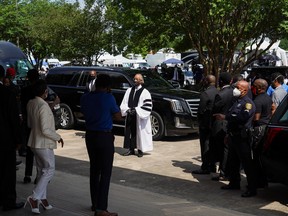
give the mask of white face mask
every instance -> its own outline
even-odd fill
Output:
[[[241,91],[239,89],[235,88],[234,87],[233,94],[234,97],[239,97],[241,95]]]

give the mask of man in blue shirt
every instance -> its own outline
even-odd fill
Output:
[[[113,124],[113,117],[117,120],[122,120],[120,110],[113,95],[110,92],[111,81],[109,76],[104,74],[97,75],[96,84],[96,91],[84,94],[81,98],[81,110],[84,115],[86,126],[86,133],[85,140],[90,162],[90,190],[92,205],[91,209],[95,212],[95,216],[117,216],[117,213],[111,213],[107,211],[108,203],[108,197],[110,181],[112,171],[114,155],[114,136],[112,132]]]
[[[288,92],[288,84],[287,86],[285,82],[284,84],[284,78],[280,73],[280,77],[278,78],[280,82],[280,83],[286,92]],[[267,90],[267,94],[270,96],[272,96],[272,94],[274,91],[275,90],[272,86],[271,84]]]

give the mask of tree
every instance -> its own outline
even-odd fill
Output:
[[[145,1],[129,0],[112,0],[110,9],[115,11],[116,17],[117,24],[121,27],[122,34],[126,35],[126,39],[127,45],[125,52],[127,53],[131,52],[136,53],[140,53],[144,55],[151,51],[156,50],[160,48],[166,47],[170,47],[171,41],[174,41],[178,33],[177,29],[175,25],[170,25],[171,20],[168,19],[166,11],[170,4],[170,2],[165,3],[166,1],[149,0]]]
[[[191,3],[190,1],[185,1],[185,5],[175,4],[178,10],[182,8],[182,13],[175,16],[189,38],[200,54],[207,69],[207,73],[218,75],[219,71],[229,71],[233,73],[239,72],[269,48],[286,33],[280,24],[286,19],[283,13],[287,7],[287,1],[267,1],[259,0],[251,1],[245,0],[241,1],[233,0],[222,0],[204,1],[196,0]],[[245,61],[239,61],[233,65],[234,53],[239,50],[242,58],[247,57]],[[270,38],[270,46],[265,50],[259,52],[259,48],[266,38]],[[246,50],[247,46],[251,46],[256,43],[256,51]],[[204,49],[207,49],[208,57],[203,54]],[[192,19],[195,22],[191,23]]]
[[[32,54],[36,61],[36,67],[38,67],[39,61],[52,55],[63,56],[68,53],[74,53],[70,51],[73,49],[71,43],[67,42],[68,31],[73,24],[73,15],[78,12],[79,3],[71,4],[65,3],[64,0],[53,1],[45,0],[6,0],[1,1],[0,14],[0,36],[2,40],[6,40],[15,43],[27,53],[29,58]]]
[[[85,60],[88,62],[88,66],[92,64],[93,57],[100,58],[98,57],[104,53],[104,48],[107,42],[106,36],[107,34],[106,29],[107,27],[104,16],[105,6],[102,1],[86,0],[84,8],[80,13],[74,20],[75,24],[71,32],[73,36],[70,41],[75,49],[75,58],[81,60]]]
[[[22,36],[25,32],[24,28],[25,24],[27,21],[27,17],[22,15],[26,13],[23,9],[23,4],[24,6],[25,2],[20,2],[8,0],[1,0],[0,3],[1,7],[0,8],[0,37],[2,40],[6,40],[14,43],[18,45],[19,47],[19,41]]]
[[[84,8],[80,8],[79,2],[72,4],[68,3],[64,0],[18,0],[15,5],[15,0],[2,0],[0,10],[0,36],[2,40],[8,40],[20,46],[23,50],[27,51],[28,56],[33,55],[36,61],[36,66],[38,68],[39,60],[53,56],[64,59],[74,59],[87,62],[90,66],[93,60],[97,61],[100,56],[106,51],[116,54],[120,53],[127,44],[123,41],[127,38],[121,32],[120,28],[114,20],[115,16],[111,10],[108,14],[109,6],[109,1],[99,0],[85,0]]]
[[[76,4],[68,4],[63,1],[55,1],[51,2],[47,0],[38,0],[29,2],[26,6],[27,16],[30,20],[26,23],[27,29],[23,43],[26,47],[33,55],[37,62],[38,67],[39,60],[51,57],[52,55],[56,56],[60,58],[68,56],[67,53],[73,53],[73,48],[70,42],[70,29],[74,26],[73,22],[75,17],[77,13],[78,5]]]
[[[114,3],[117,9],[124,28],[129,34],[131,41],[131,45],[137,42],[140,46],[155,49],[166,46],[170,41],[174,41],[174,47],[178,47],[179,51],[188,50],[194,48],[198,51],[200,58],[206,69],[206,73],[218,75],[219,71],[229,71],[233,73],[239,72],[246,66],[256,59],[264,50],[260,51],[259,48],[267,36],[271,41],[271,45],[286,34],[283,24],[287,16],[284,12],[287,11],[287,0],[256,0],[252,1],[244,0],[240,1],[236,0],[172,0],[165,1],[157,0],[136,1],[138,0],[115,0]],[[238,50],[241,54],[241,59],[248,57],[245,61],[239,61],[234,65],[234,53]],[[252,46],[253,44],[257,45],[256,51],[247,50],[246,46]]]

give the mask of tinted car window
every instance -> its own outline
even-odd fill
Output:
[[[276,111],[272,117],[270,123],[275,124],[277,124],[281,126],[287,126],[288,120],[288,94],[282,101],[280,105],[278,106]]]
[[[173,85],[172,85],[158,74],[156,73],[151,73],[151,71],[146,71],[144,70],[140,72],[142,75],[144,79],[145,84],[144,82],[145,87],[149,89],[162,88],[174,88]],[[130,70],[129,73],[130,77],[133,79],[136,73],[139,73],[139,71]],[[145,75],[148,74],[150,75]]]
[[[28,70],[32,69],[33,68],[29,61],[25,59],[23,59],[15,61],[15,68],[17,72],[17,77],[20,78],[25,78],[27,74]]]
[[[280,123],[284,123],[287,124],[288,122],[288,108],[286,111],[279,121]]]
[[[46,78],[47,83],[53,83],[55,85],[62,85],[67,86],[65,85],[70,85],[70,79],[71,81],[74,74],[72,73],[64,73],[60,74],[60,73],[58,74],[53,75],[55,76],[50,76]]]
[[[76,71],[73,75],[73,77],[70,82],[70,85],[73,86],[78,86],[78,81],[81,74],[80,73],[76,73]]]
[[[87,71],[82,72],[84,73],[80,73],[76,74],[75,78],[78,79],[79,79],[79,81],[78,85],[83,87],[86,86],[86,85],[88,81],[89,76],[89,72]],[[80,76],[80,80],[79,78]]]
[[[129,83],[129,82],[122,74],[114,73],[115,74],[110,74],[110,76],[112,80],[112,84],[111,88],[114,89],[121,89],[121,83]]]

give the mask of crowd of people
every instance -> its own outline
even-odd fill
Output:
[[[30,206],[33,214],[40,214],[40,206],[47,210],[54,208],[47,199],[47,187],[55,172],[55,160],[54,151],[57,147],[57,141],[63,148],[64,142],[57,130],[57,117],[54,112],[55,105],[60,103],[60,99],[47,85],[45,80],[39,78],[39,73],[35,68],[28,71],[26,85],[20,88],[13,84],[13,75],[16,71],[10,68],[6,71],[0,65],[0,93],[6,101],[0,105],[1,135],[3,141],[1,146],[0,185],[0,203],[4,211]],[[89,74],[86,93],[81,98],[81,110],[84,115],[86,130],[85,140],[90,163],[90,180],[91,210],[95,212],[95,216],[115,216],[119,214],[108,211],[108,195],[114,155],[114,136],[112,132],[113,120],[121,120],[126,117],[125,141],[122,146],[129,151],[122,156],[135,155],[136,148],[138,157],[143,157],[144,153],[153,150],[152,133],[150,118],[152,107],[152,100],[149,91],[143,87],[144,79],[141,74],[136,74],[134,78],[135,85],[127,90],[120,107],[116,103],[115,99],[111,92],[111,78],[104,74],[97,75],[97,71],[93,70]],[[19,155],[26,157],[24,183],[28,185],[31,181],[34,160],[36,169],[36,177],[34,181],[35,186],[31,194],[27,197],[26,202],[16,202],[16,171],[15,167],[18,163],[16,157],[17,149]]]
[[[167,80],[172,81],[178,82],[181,88],[188,87],[192,85],[192,83],[186,80],[185,76],[186,76],[185,72],[191,72],[192,77],[194,86],[195,85],[200,84],[201,81],[203,77],[203,73],[204,73],[203,69],[200,65],[193,62],[192,65],[186,66],[182,66],[175,64],[172,68],[171,66],[169,67],[165,64],[163,64],[162,63],[160,72],[158,72],[163,78]],[[156,68],[160,67],[157,64]]]
[[[268,183],[260,163],[261,145],[263,139],[265,128],[278,105],[287,94],[287,89],[284,83],[284,76],[280,73],[273,73],[271,76],[271,83],[270,88],[267,81],[257,76],[257,74],[252,74],[247,81],[241,76],[236,75],[233,78],[230,73],[222,72],[219,76],[218,82],[219,86],[219,91],[216,87],[216,77],[210,74],[203,79],[203,83],[205,89],[200,96],[200,102],[198,110],[198,118],[202,164],[200,169],[191,171],[194,174],[202,174],[219,173],[219,175],[212,177],[212,180],[221,181],[229,181],[229,185],[221,186],[225,190],[240,190],[240,172],[243,168],[247,178],[247,187],[241,197],[249,197],[257,195],[257,189],[267,187]],[[217,164],[219,164],[219,170],[217,170]]]
[[[247,81],[241,76],[232,77],[230,73],[224,72],[219,75],[218,84],[220,89],[216,88],[216,76],[208,75],[202,80],[206,90],[201,92],[198,116],[202,164],[200,169],[192,171],[193,174],[209,174],[218,170],[216,164],[219,164],[219,175],[211,178],[218,181],[228,180],[229,184],[221,187],[225,190],[240,190],[240,172],[242,167],[247,177],[248,186],[242,197],[256,196],[258,187],[267,187],[267,180],[259,162],[261,151],[261,140],[259,134],[263,132],[275,110],[288,91],[284,83],[284,78],[279,72],[271,75],[271,90],[265,79],[251,76]],[[21,143],[24,148],[22,153],[26,158],[24,183],[30,183],[33,169],[33,160],[35,159],[36,172],[35,185],[31,195],[27,197],[26,204],[30,205],[32,213],[40,214],[40,206],[47,210],[54,208],[49,203],[47,197],[47,187],[55,172],[55,158],[53,150],[57,147],[58,142],[63,148],[64,142],[57,130],[57,123],[53,111],[53,107],[60,103],[60,99],[47,85],[45,81],[39,78],[39,72],[34,69],[29,70],[27,76],[29,85],[19,89],[11,84],[14,74],[12,69],[5,71],[0,65],[0,93],[5,102],[0,105],[0,130],[2,139],[0,163],[1,184],[0,191],[0,204],[5,211],[25,207],[23,202],[16,202],[16,151],[20,149]],[[114,97],[111,93],[111,79],[108,75],[98,74],[94,69],[90,74],[86,87],[87,91],[81,98],[81,110],[84,115],[86,126],[85,142],[90,162],[90,182],[91,210],[95,212],[95,216],[115,216],[119,215],[108,211],[108,195],[114,157],[114,136],[112,132],[113,120],[121,121],[125,117],[125,130],[123,147],[128,150],[122,156],[136,155],[141,158],[148,152],[153,150],[152,131],[150,117],[153,105],[150,92],[145,88],[143,75],[137,73],[134,77],[134,86],[127,90],[120,106],[117,105]],[[5,85],[5,73],[9,80],[10,85]],[[257,134],[257,139],[251,139],[252,132]]]
[[[30,205],[33,213],[40,213],[39,208],[40,204],[45,209],[50,209],[53,207],[48,203],[47,196],[47,186],[54,174],[55,168],[55,161],[53,149],[57,148],[56,143],[58,142],[62,144],[62,148],[64,143],[60,135],[56,133],[53,111],[54,106],[60,102],[56,95],[52,101],[47,100],[51,94],[49,93],[47,85],[44,80],[39,79],[39,74],[37,70],[33,69],[29,70],[27,76],[29,85],[21,88],[13,83],[15,76],[15,70],[12,66],[5,71],[4,67],[0,65],[0,91],[3,96],[5,102],[1,104],[0,115],[1,121],[1,137],[4,137],[1,147],[1,160],[3,159],[0,166],[1,182],[0,192],[1,196],[0,203],[4,211],[22,208],[25,204],[22,202],[16,202],[16,171],[15,167],[18,163],[16,160],[16,151],[18,150],[19,154],[26,157],[24,184],[31,182],[30,176],[32,175],[33,165],[33,158],[36,162],[37,176],[34,182],[35,186],[32,192],[32,195],[28,196],[26,203]]]

